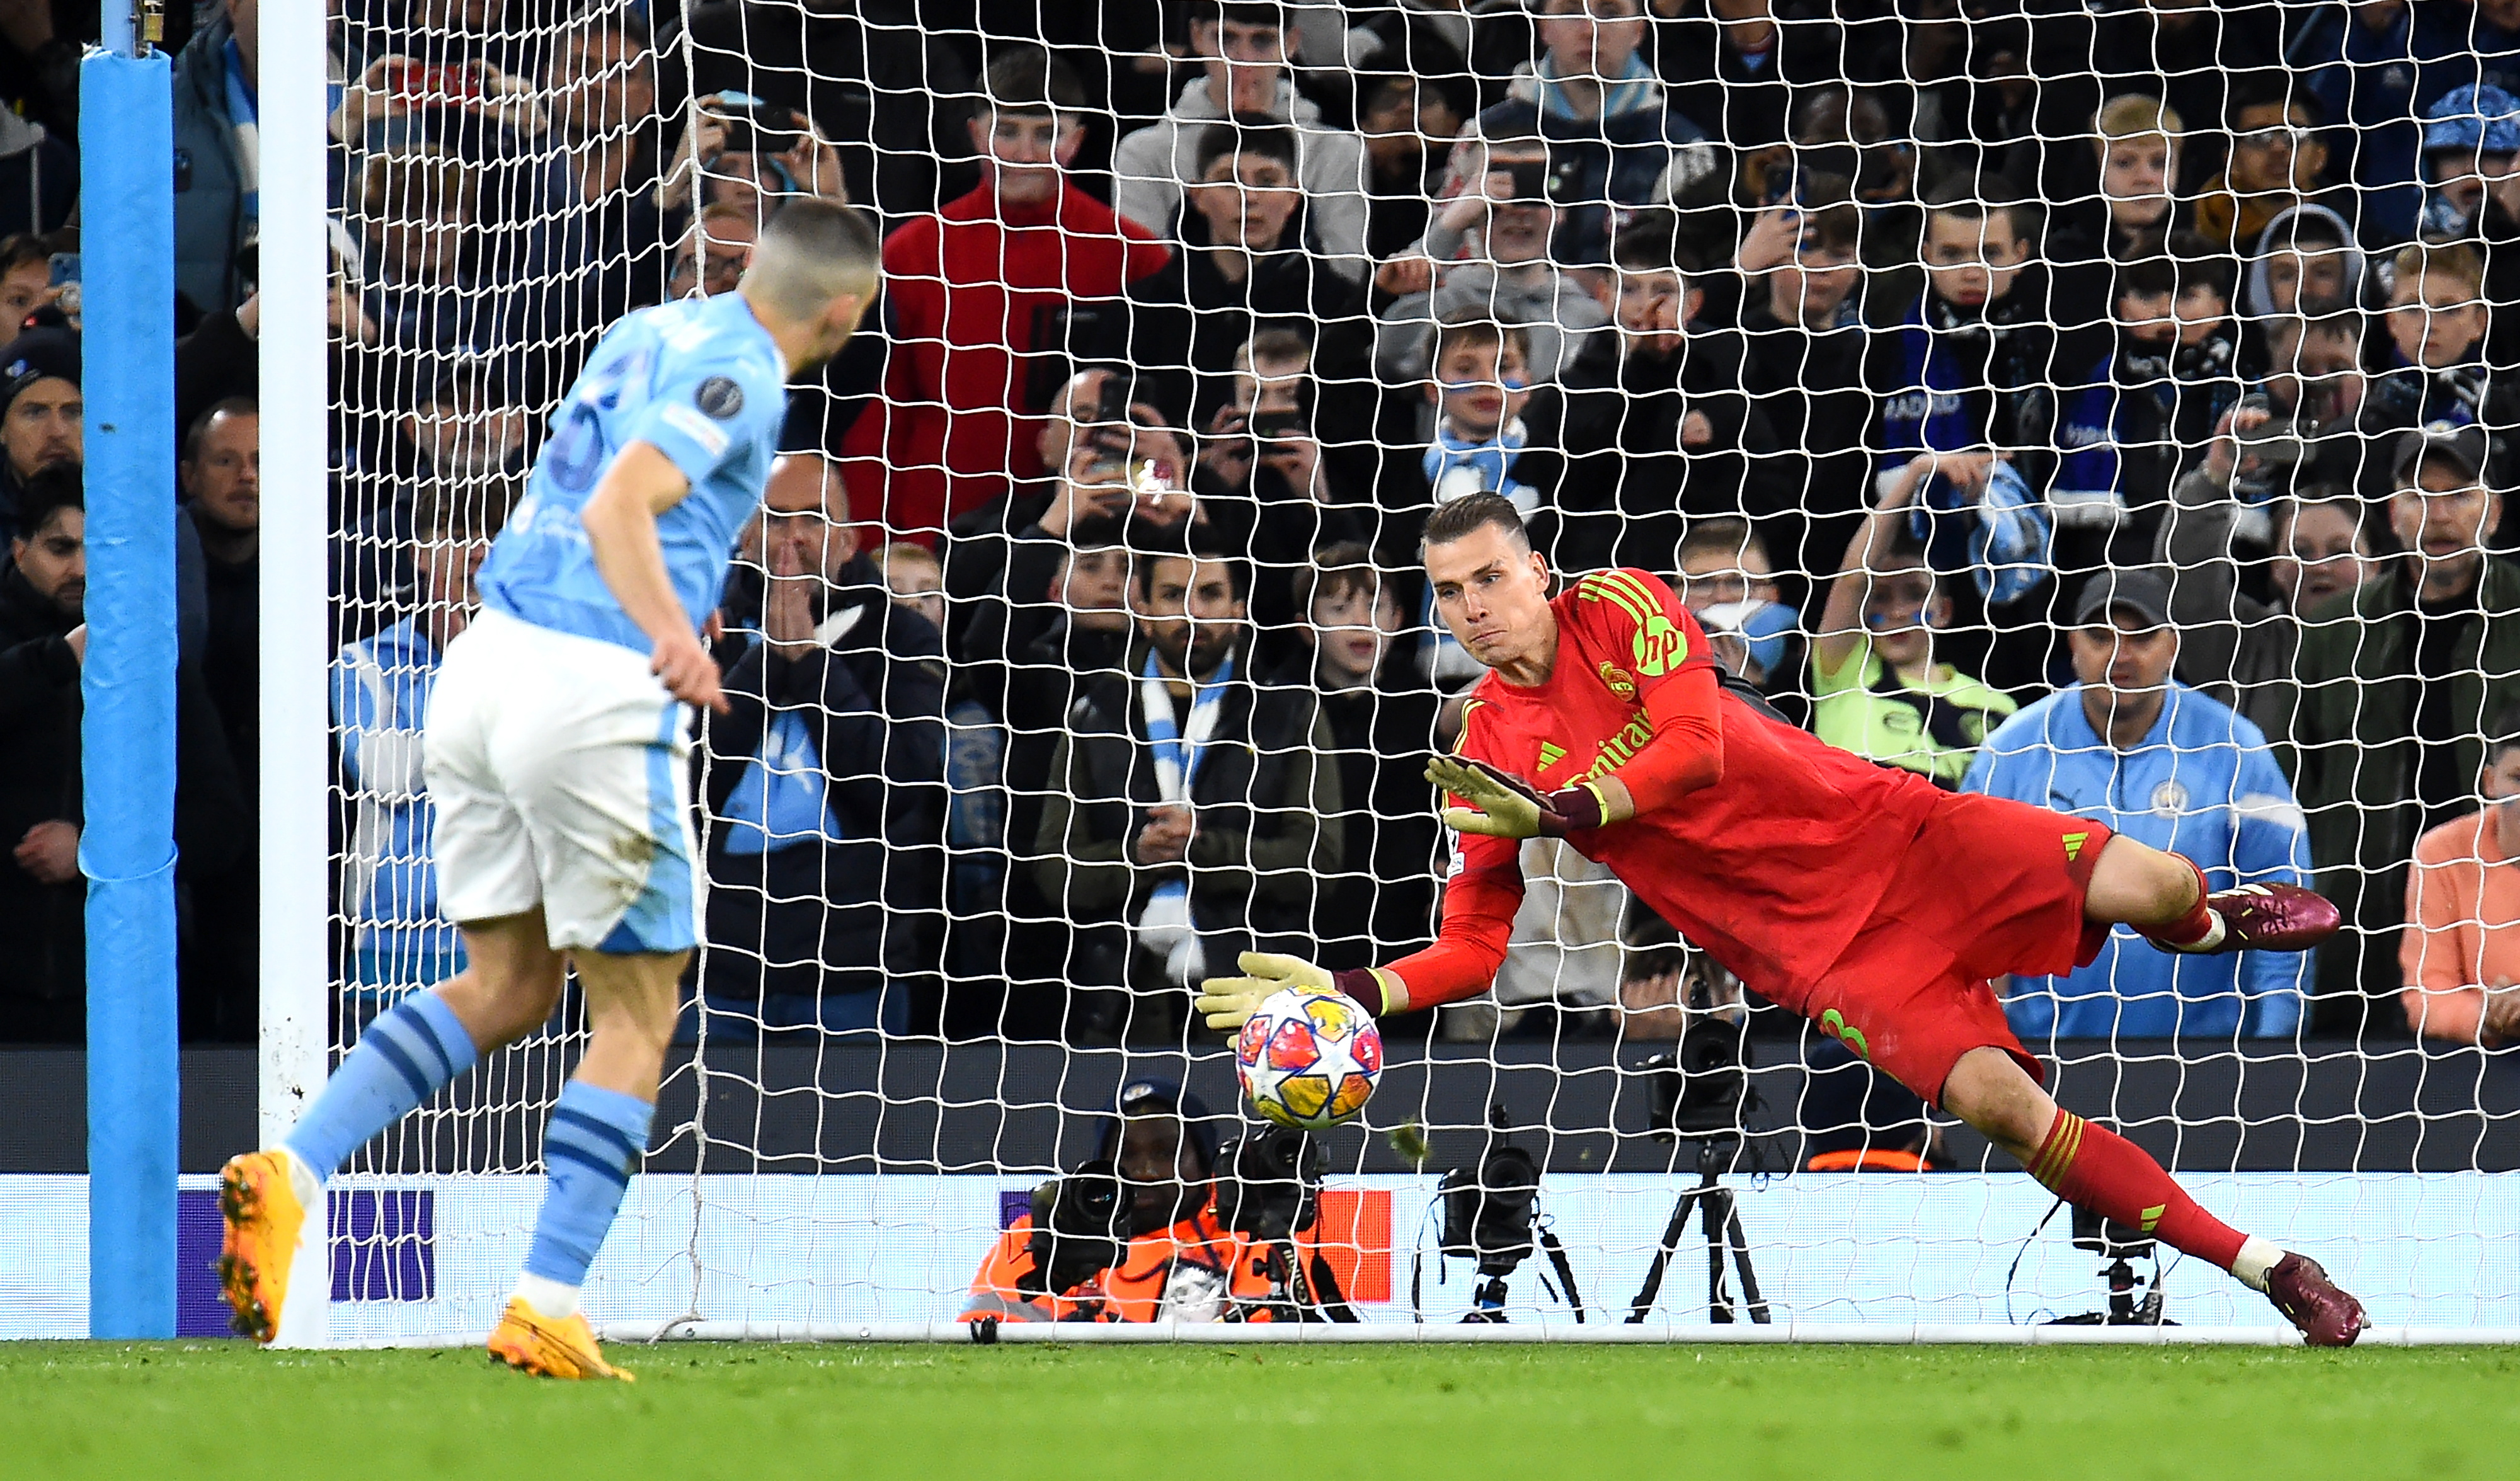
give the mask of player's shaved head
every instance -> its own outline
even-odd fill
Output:
[[[818,199],[800,199],[782,206],[761,229],[740,290],[789,354],[792,371],[828,358],[845,343],[876,295],[880,276],[881,242],[872,222],[858,209]]]

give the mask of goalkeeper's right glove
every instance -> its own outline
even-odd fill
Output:
[[[1563,837],[1567,832],[1601,827],[1606,813],[1601,795],[1589,784],[1580,784],[1544,796],[1519,779],[1483,760],[1437,756],[1429,761],[1425,774],[1428,781],[1470,806],[1444,808],[1442,822],[1459,831],[1519,840],[1536,836]]]
[[[1357,1002],[1371,1014],[1381,1014],[1389,1006],[1380,975],[1371,969],[1350,969],[1335,973],[1298,958],[1275,954],[1247,952],[1240,954],[1238,965],[1245,975],[1204,979],[1193,1005],[1210,1029],[1237,1029],[1249,1019],[1267,998],[1289,988],[1339,992]]]

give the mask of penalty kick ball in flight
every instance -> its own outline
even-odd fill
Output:
[[[1354,1119],[1372,1096],[1383,1066],[1383,1047],[1375,1021],[1354,1000],[1333,990],[1290,987],[1267,998],[1242,1027],[1235,1045],[1238,1075],[1243,1092],[1262,1116],[1278,1125],[1323,1132]]]

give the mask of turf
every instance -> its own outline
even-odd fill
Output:
[[[1082,1476],[1103,1481],[1376,1481],[1397,1477],[1966,1478],[2422,1477],[2429,1481],[2511,1475],[2520,1351],[2186,1349],[1399,1347],[1374,1349],[676,1345],[615,1353],[639,1372],[637,1385],[557,1385],[505,1372],[473,1351],[261,1354],[237,1343],[102,1344],[0,1344],[0,1397],[9,1418],[0,1474],[48,1478],[320,1477],[379,1481],[420,1476],[684,1478]]]

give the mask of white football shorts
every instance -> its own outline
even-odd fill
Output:
[[[650,671],[648,656],[611,643],[544,628],[483,609],[449,647],[433,689],[426,724],[426,781],[435,808],[433,842],[441,910],[458,924],[510,917],[542,906],[553,947],[619,954],[679,952],[696,946],[703,900],[686,785],[691,745],[686,709]]]

